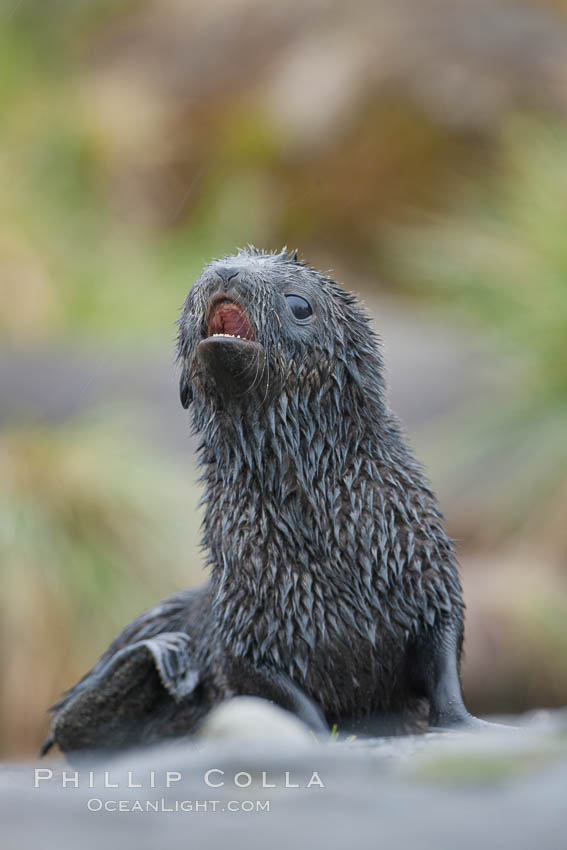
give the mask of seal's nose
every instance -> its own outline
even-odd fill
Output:
[[[239,274],[239,269],[235,267],[230,267],[223,266],[215,268],[216,274],[221,278],[226,285],[235,277]]]

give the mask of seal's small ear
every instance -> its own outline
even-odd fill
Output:
[[[186,376],[184,370],[181,375],[180,382],[180,397],[181,403],[184,409],[188,408],[193,399],[193,395]]]

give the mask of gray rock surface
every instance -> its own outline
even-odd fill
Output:
[[[274,717],[257,719],[257,723],[274,723],[274,740],[202,739],[195,743],[176,742],[150,750],[133,752],[108,761],[71,767],[57,761],[4,766],[0,771],[0,816],[3,850],[118,847],[122,850],[150,848],[223,847],[237,848],[342,847],[348,846],[430,850],[476,850],[480,848],[513,848],[517,850],[564,850],[567,831],[567,714],[559,712],[526,722],[520,730],[490,728],[480,733],[436,733],[392,739],[377,739],[318,743],[278,734]]]
[[[221,703],[207,715],[200,731],[201,737],[212,740],[269,741],[287,741],[295,743],[313,742],[313,738],[310,732],[296,716],[275,705],[254,697],[240,696]]]

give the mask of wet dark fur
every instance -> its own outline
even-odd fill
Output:
[[[66,749],[92,745],[92,710],[70,716],[71,736],[66,733],[65,713],[79,688],[87,689],[120,647],[164,630],[189,633],[191,665],[198,671],[199,685],[186,701],[165,698],[138,712],[123,740],[147,740],[193,730],[209,707],[227,696],[250,691],[240,674],[242,666],[280,671],[314,700],[329,723],[343,724],[374,716],[419,717],[432,693],[430,658],[450,633],[452,654],[458,667],[463,633],[463,604],[453,549],[445,532],[436,502],[386,403],[379,342],[357,300],[330,279],[287,254],[263,254],[252,249],[210,264],[188,294],[179,324],[179,355],[182,400],[192,408],[193,428],[199,436],[205,512],[203,541],[210,573],[209,585],[166,602],[128,627],[90,675],[55,708],[54,735]],[[197,355],[197,345],[205,337],[210,299],[225,293],[243,308],[263,350],[260,359],[246,361],[225,386]],[[315,309],[312,322],[296,322],[284,297],[287,292],[306,297]]]

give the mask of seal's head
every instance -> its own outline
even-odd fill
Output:
[[[193,399],[206,398],[219,411],[233,406],[268,405],[280,393],[322,388],[332,382],[339,393],[352,386],[365,393],[367,399],[380,394],[381,367],[376,338],[355,298],[326,276],[316,271],[290,253],[263,253],[252,248],[208,265],[187,296],[179,323],[178,355],[182,366],[180,389],[182,404],[187,408]]]

